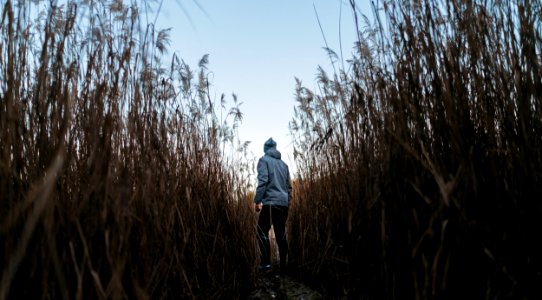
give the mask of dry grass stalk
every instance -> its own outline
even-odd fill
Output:
[[[302,270],[308,272],[329,296],[369,299],[449,299],[476,298],[499,299],[508,297],[534,299],[541,297],[542,249],[535,241],[542,224],[540,201],[534,195],[541,195],[542,144],[542,52],[541,4],[535,1],[442,1],[383,1],[374,23],[358,28],[360,38],[348,69],[330,76],[321,71],[318,81],[320,91],[314,92],[298,85],[297,115],[292,124],[292,132],[296,139],[295,151],[300,172],[289,226],[293,261]]]
[[[227,104],[224,98],[218,106],[208,93],[207,57],[203,58],[196,71],[174,56],[167,69],[162,64],[168,40],[167,32],[143,23],[138,8],[117,1],[110,4],[69,2],[64,5],[46,9],[40,4],[6,1],[1,8],[0,36],[0,264],[2,271],[0,298],[109,298],[212,298],[235,297],[248,293],[256,256],[254,216],[250,206],[244,201],[248,184],[246,174],[237,171],[249,165],[225,155],[224,147],[237,144],[235,131],[242,116],[236,103],[227,118],[221,119],[221,109]]]

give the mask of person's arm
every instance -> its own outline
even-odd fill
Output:
[[[262,203],[263,197],[265,193],[266,187],[268,183],[269,178],[267,164],[263,159],[259,159],[257,166],[257,170],[258,176],[257,174],[258,183],[254,200],[255,205],[259,205]]]
[[[288,198],[288,202],[289,204],[292,198],[292,184],[290,176],[289,170],[287,167],[287,184]]]

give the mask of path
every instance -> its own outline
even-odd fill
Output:
[[[259,274],[257,279],[256,286],[253,292],[250,294],[249,299],[253,300],[282,299],[298,299],[309,300],[324,299],[320,294],[289,276],[279,275],[278,271],[269,271]]]

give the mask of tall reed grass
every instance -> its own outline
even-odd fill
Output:
[[[162,64],[168,49],[169,33],[144,22],[137,5],[125,5],[123,1],[70,1],[56,7],[53,2],[9,1],[1,1],[0,39],[0,299],[84,299],[243,298],[254,281],[253,274],[257,248],[254,231],[254,214],[245,199],[249,181],[238,169],[248,167],[227,155],[224,148],[240,145],[235,133],[242,116],[235,98],[233,106],[228,112],[225,96],[217,101],[209,95],[208,57],[204,56],[195,71],[174,54],[169,64]]]
[[[372,299],[540,299],[542,295],[542,249],[539,236],[542,225],[542,27],[542,6],[539,1],[459,1],[455,0],[373,1],[373,23],[363,16],[356,5],[356,1],[350,0],[359,37],[353,56],[336,74],[328,74],[319,68],[316,92],[298,84],[296,115],[291,125],[299,174],[289,224],[291,263],[306,274],[331,298]]]

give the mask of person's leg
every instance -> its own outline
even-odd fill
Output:
[[[281,271],[285,271],[286,267],[286,263],[288,252],[288,245],[286,235],[286,222],[288,215],[288,207],[282,206],[272,206],[271,217],[275,235],[277,242],[279,250],[280,261],[280,265]]]
[[[270,215],[271,213],[269,205],[264,205],[261,210],[259,215],[257,231],[260,250],[261,255],[260,264],[261,267],[270,265],[271,261],[270,252],[269,231],[271,226],[271,222]]]

